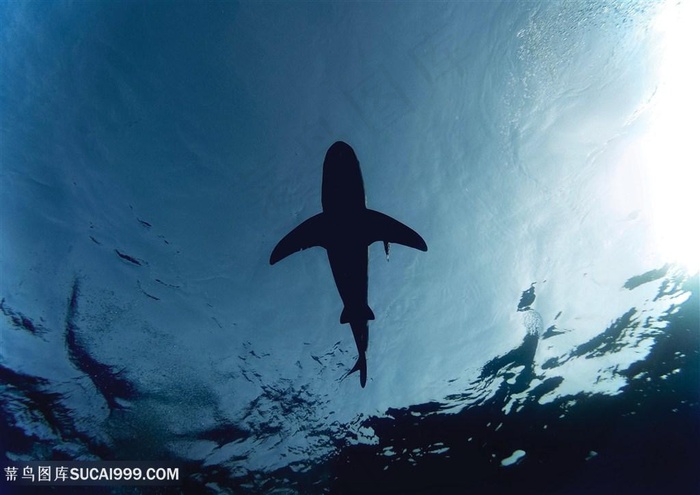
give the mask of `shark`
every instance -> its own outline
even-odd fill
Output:
[[[325,248],[333,277],[344,306],[340,316],[340,323],[350,325],[358,352],[356,364],[344,377],[359,371],[361,388],[365,387],[367,379],[367,354],[369,335],[369,321],[376,318],[368,303],[368,248],[373,242],[382,241],[388,260],[390,243],[399,244],[427,252],[427,244],[417,232],[395,219],[383,213],[367,208],[364,184],[359,161],[352,147],[343,141],[337,141],[328,148],[324,160],[321,193],[322,211],[301,223],[280,240],[272,251],[269,262],[273,265],[291,254],[313,247]]]

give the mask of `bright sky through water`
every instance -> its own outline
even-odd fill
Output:
[[[700,270],[700,228],[697,223],[700,212],[700,154],[698,150],[697,121],[700,114],[700,71],[694,61],[697,57],[700,44],[700,3],[689,1],[676,3],[670,2],[661,10],[652,26],[660,39],[657,56],[659,84],[647,111],[651,114],[650,123],[641,146],[648,175],[648,186],[651,194],[654,236],[661,252],[670,261],[680,263],[692,271]]]

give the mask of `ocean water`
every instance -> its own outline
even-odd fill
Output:
[[[700,83],[693,65],[700,11],[692,1],[555,2],[4,2],[0,4],[0,447],[3,463],[52,460],[152,460],[180,462],[185,478],[179,487],[54,487],[54,493],[446,493],[574,493],[687,494],[700,492],[700,322],[698,153],[694,133]],[[270,267],[268,257],[281,236],[320,210],[322,164],[326,150],[337,139],[352,144],[362,168],[368,206],[408,224],[428,242],[426,254],[393,244],[388,256],[379,242],[369,248],[369,303],[377,318],[370,322],[367,387],[347,373],[357,355],[350,327],[338,323],[342,307],[323,249],[309,249]],[[1,493],[29,493],[0,475]]]

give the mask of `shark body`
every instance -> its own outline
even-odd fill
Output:
[[[366,386],[367,374],[366,352],[368,345],[368,322],[376,317],[367,303],[368,287],[368,246],[374,242],[382,241],[388,256],[389,243],[397,243],[427,252],[427,244],[417,232],[387,215],[367,208],[363,181],[359,162],[353,149],[346,143],[339,141],[329,147],[324,160],[322,186],[322,212],[304,221],[278,242],[270,257],[271,265],[296,252],[316,246],[325,248],[336,285],[344,306],[340,319],[341,324],[350,323],[358,352],[358,360],[348,374],[360,371],[360,381],[362,388]]]

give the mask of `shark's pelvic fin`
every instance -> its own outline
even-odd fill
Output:
[[[344,308],[341,314],[340,319],[340,324],[350,323],[352,319],[352,321],[363,321],[374,320],[375,316],[372,310],[368,305],[364,305],[364,307],[357,308],[353,308],[353,311],[347,309],[349,308]]]
[[[389,216],[368,208],[365,212],[365,229],[368,245],[376,241],[383,241],[386,249],[389,243],[397,243],[423,251],[427,251],[427,245],[421,236],[412,229],[400,222]]]
[[[319,213],[303,222],[286,235],[276,246],[270,256],[270,264],[272,265],[293,253],[315,246],[324,246],[326,223],[324,213]]]

